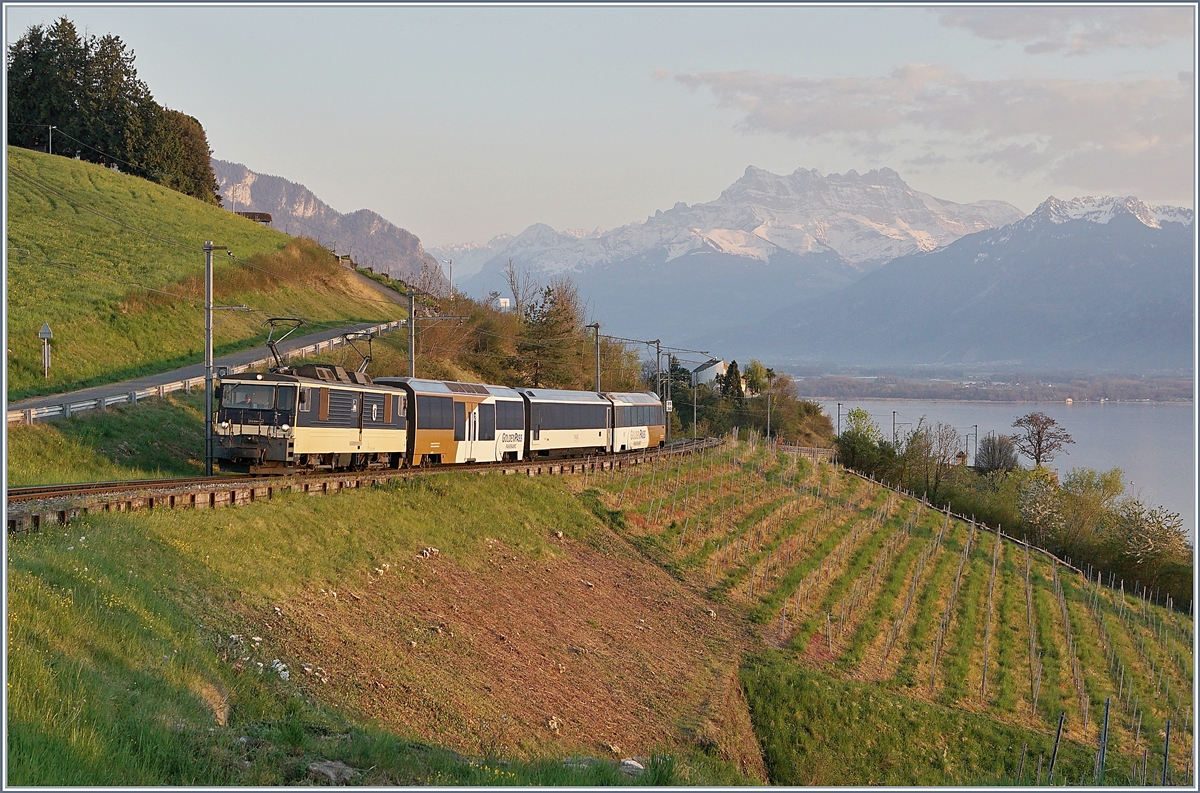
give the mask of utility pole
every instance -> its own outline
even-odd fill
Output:
[[[410,286],[407,291],[409,316],[408,315],[409,345],[409,377],[415,377],[415,328],[416,324],[415,313],[415,294],[413,288]]]
[[[670,350],[668,350],[668,366],[666,387],[667,401],[669,404],[671,401],[672,391],[671,387],[672,383],[673,359]],[[671,418],[670,413],[667,413],[666,435],[668,443],[671,441]]]
[[[213,395],[214,391],[213,372],[213,250],[229,250],[224,246],[214,246],[212,241],[205,241],[203,248],[205,255],[205,472],[206,476],[213,476]]]
[[[693,370],[692,375],[693,407],[693,440],[696,440],[698,436],[696,427],[697,423],[697,403],[698,389],[697,374]]]
[[[453,287],[453,264],[452,259],[443,259],[442,262],[447,264],[449,269],[449,273],[448,277],[450,294],[452,297],[454,292]]]
[[[661,362],[661,343],[659,339],[655,339],[654,342],[656,349],[656,393],[662,400],[662,385]]]
[[[840,418],[842,403],[838,402],[837,405],[837,434],[840,438]]]
[[[973,425],[974,431],[974,453],[972,456],[972,463],[973,467],[977,465],[978,439],[978,424]]]
[[[892,413],[892,426],[893,444],[893,448],[895,448],[897,444],[896,427],[896,423],[897,411],[893,410]]]
[[[54,125],[48,125],[48,154],[52,154],[52,133],[56,126]]]
[[[770,444],[771,434],[771,405],[772,383],[772,378],[768,377],[767,408],[766,438],[768,445]]]
[[[595,382],[596,392],[600,394],[601,388],[600,345],[600,322],[595,322],[587,326],[594,329],[595,333]]]

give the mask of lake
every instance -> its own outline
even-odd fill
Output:
[[[896,410],[897,433],[910,429],[923,415],[930,424],[940,421],[955,426],[961,435],[971,434],[970,453],[974,452],[974,425],[978,425],[978,437],[984,437],[990,432],[1011,434],[1013,420],[1032,411],[1040,411],[1055,419],[1075,440],[1049,464],[1064,476],[1071,468],[1084,467],[1105,470],[1116,467],[1123,469],[1127,492],[1139,493],[1147,504],[1160,505],[1180,514],[1193,540],[1196,528],[1196,489],[1194,411],[1193,403],[1011,403],[952,401],[842,399],[842,419],[851,408],[860,407],[869,412],[887,437],[891,435],[893,414]],[[836,426],[837,400],[817,399]],[[1022,457],[1023,466],[1030,462]]]

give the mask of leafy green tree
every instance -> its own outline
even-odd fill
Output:
[[[574,309],[563,292],[551,286],[545,286],[540,297],[527,306],[516,342],[516,367],[522,374],[526,383],[533,387],[564,387],[571,383],[576,373],[572,353],[580,334]]]
[[[855,470],[868,473],[875,473],[879,460],[879,447],[883,439],[881,429],[864,409],[857,407],[850,410],[845,417],[845,427],[836,440],[839,461],[844,465]]]
[[[1039,547],[1047,547],[1049,539],[1059,534],[1063,522],[1061,501],[1059,497],[1059,489],[1050,472],[1043,468],[1036,468],[1024,483],[1018,494],[1018,508],[1021,518],[1030,531],[1032,541]]]
[[[133,54],[116,35],[81,37],[72,22],[64,16],[48,26],[34,25],[6,51],[8,90],[8,143],[48,152],[53,139],[53,152],[105,165],[113,165],[209,203],[217,203],[216,182],[209,159],[210,153],[202,126],[196,119],[158,106],[146,84],[138,78]]]
[[[744,375],[746,383],[746,390],[754,394],[763,394],[768,390],[770,378],[775,374],[756,359],[752,359],[750,363],[744,369]]]
[[[745,399],[741,375],[736,360],[732,360],[722,380],[721,391],[721,398],[728,401],[740,407]]]

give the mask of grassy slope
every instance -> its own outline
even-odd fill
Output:
[[[684,750],[677,702],[705,694],[730,640],[728,632],[708,624],[697,603],[666,597],[673,585],[665,575],[640,570],[633,554],[596,522],[559,479],[527,481],[495,475],[438,479],[325,499],[296,497],[236,510],[92,517],[64,531],[21,537],[9,544],[10,782],[17,784],[279,784],[298,778],[312,759],[339,759],[370,771],[363,782],[613,782],[608,771],[569,774],[554,764],[521,764],[491,772],[419,749],[422,737],[478,754],[520,759],[548,755],[607,754],[610,742],[627,754],[672,749],[677,765],[659,770],[661,781],[720,783],[747,781],[733,767],[696,749]],[[645,614],[664,631],[661,643],[627,652],[612,639],[614,602],[627,610],[646,592],[659,602]],[[577,602],[571,619],[521,621],[521,609],[497,608],[499,597],[528,598],[542,588],[575,601],[606,592],[595,604]],[[456,585],[463,589],[457,604],[434,602]],[[417,562],[415,552],[431,545],[441,550],[434,559]],[[290,668],[287,682],[270,668],[277,657]],[[689,627],[687,637],[667,636],[677,622]],[[562,720],[560,731],[546,727],[550,714]],[[637,679],[646,674],[663,682],[648,687]],[[561,644],[530,634],[549,630]]]
[[[145,291],[126,285],[132,283],[196,297],[205,259],[199,249],[205,239],[228,246],[241,260],[279,255],[290,237],[137,177],[120,174],[96,165],[9,146],[8,283],[8,395],[10,399],[116,381],[196,362],[202,354],[203,314],[196,303],[175,299],[146,299]],[[279,281],[266,284],[245,266],[218,256],[214,277],[219,304],[249,306],[269,313],[222,312],[214,333],[218,353],[248,347],[266,338],[260,323],[268,314],[302,316],[318,327],[402,316],[398,306],[380,301],[381,295],[338,273],[326,286]],[[45,320],[55,332],[51,380],[42,379],[39,329]],[[69,264],[85,272],[44,265],[46,259]],[[80,207],[89,207],[121,222],[107,219]],[[167,241],[178,240],[191,249]]]
[[[808,464],[789,473],[743,445],[739,451],[625,475],[535,481],[502,477],[459,477],[321,499],[294,498],[230,510],[105,516],[69,530],[15,540],[10,555],[12,743],[34,759],[16,767],[27,780],[47,780],[44,757],[68,757],[64,780],[109,779],[98,757],[114,754],[113,770],[146,781],[279,782],[294,779],[309,760],[334,756],[360,768],[376,767],[375,781],[488,781],[481,769],[414,745],[425,741],[478,756],[526,758],[583,754],[672,752],[678,763],[664,779],[709,783],[750,779],[767,769],[775,783],[983,783],[1014,779],[1021,746],[1027,743],[1026,783],[1052,737],[1055,699],[1069,710],[1060,768],[1074,779],[1090,767],[1096,718],[1083,735],[1069,697],[1069,676],[1046,674],[1036,719],[1020,703],[1027,678],[1022,552],[1007,544],[1001,567],[1006,626],[993,625],[994,665],[987,713],[955,684],[928,691],[929,648],[967,529],[956,524],[923,578],[937,585],[921,590],[893,659],[906,658],[916,686],[897,686],[905,671],[878,686],[879,638],[903,603],[911,553],[900,553],[884,572],[873,599],[861,606],[831,654],[795,654],[772,616],[800,578],[779,567],[772,585],[749,597],[745,584],[722,590],[708,563],[728,531],[750,540],[766,527],[805,525],[828,505],[829,470],[819,500]],[[193,463],[172,464],[150,422],[171,421],[181,459],[194,460],[200,446],[195,396],[64,422],[13,430],[9,472],[69,479],[93,464],[128,477],[159,470],[185,473]],[[964,586],[939,677],[953,682],[972,647],[957,637],[974,632],[965,603],[984,599],[977,581]],[[1109,757],[1118,783],[1138,750],[1121,716],[1114,720]],[[875,486],[846,479],[832,494],[865,514],[880,501]],[[803,517],[772,524],[768,513],[786,486],[802,492]],[[1161,734],[1162,705],[1141,677],[1138,692],[1156,711],[1146,713],[1142,736]],[[295,671],[310,663],[328,682],[297,672],[290,682],[255,670],[278,657]],[[803,572],[826,550],[827,526],[789,564]],[[508,767],[521,781],[558,780],[550,764]],[[943,518],[927,509],[911,542],[924,546]],[[1047,597],[1049,567],[1034,557],[1035,601]],[[864,555],[851,552],[844,576],[864,576]],[[728,510],[708,527],[710,498],[723,498]],[[1185,753],[1191,738],[1174,727],[1171,746]],[[701,516],[683,542],[680,515]],[[666,496],[665,506],[646,524],[650,499]],[[761,564],[763,546],[750,546],[740,559]],[[758,496],[741,503],[740,486],[758,482]],[[1190,670],[1190,655],[1173,675],[1172,692]],[[1054,609],[1039,619],[1039,630],[1056,631]],[[927,611],[924,638],[913,641],[910,630]],[[415,561],[417,549],[440,547],[435,560]],[[1110,621],[1119,646],[1130,648],[1120,621]],[[974,563],[983,568],[991,546],[980,541]],[[262,644],[229,642],[230,634],[263,637]],[[828,584],[808,609],[826,611]],[[882,535],[868,532],[856,547],[868,550]],[[1075,634],[1091,643],[1089,622],[1080,620]],[[218,723],[223,701],[231,706],[226,726]],[[1088,675],[1104,674],[1089,652]],[[884,525],[896,526],[911,504]]]

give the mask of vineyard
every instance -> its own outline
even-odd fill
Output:
[[[708,597],[714,607],[746,616],[764,646],[797,668],[849,684],[866,684],[897,703],[969,713],[1035,737],[996,761],[996,781],[1023,784],[1157,784],[1190,784],[1193,734],[1193,622],[1134,583],[1115,580],[1099,571],[1077,571],[1046,553],[841,469],[766,445],[753,436],[738,443],[734,438],[691,458],[664,459],[645,469],[594,473],[586,483],[614,528],[654,561]],[[1087,756],[1067,764],[1067,745]]]

